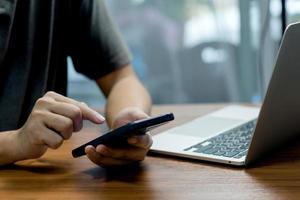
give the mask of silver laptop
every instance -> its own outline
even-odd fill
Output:
[[[164,154],[222,163],[241,166],[250,164],[268,155],[275,150],[286,145],[300,136],[300,23],[289,25],[284,35],[279,51],[275,67],[273,73],[264,101],[260,110],[254,107],[238,106],[230,106],[166,131],[157,135],[153,136],[154,143],[150,151]]]

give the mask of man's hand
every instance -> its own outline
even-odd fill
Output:
[[[15,141],[17,145],[16,160],[20,160],[32,158],[37,158],[41,156],[46,152],[47,148],[56,149],[66,140],[70,138],[73,132],[79,131],[82,127],[82,122],[84,118],[98,124],[103,123],[105,119],[98,113],[90,108],[85,104],[63,96],[53,92],[48,92],[44,97],[38,99],[27,121],[22,128],[16,131],[15,137]]]
[[[96,164],[104,167],[130,164],[130,163],[144,160],[145,157],[149,149],[152,144],[152,140],[150,134],[146,134],[142,136],[134,136],[128,139],[128,143],[132,146],[124,148],[113,148],[103,145],[99,145],[95,148],[90,145],[85,148],[85,151],[89,159]],[[117,128],[128,123],[129,122],[150,117],[140,109],[135,107],[131,107],[121,111],[115,118],[113,122],[113,128]]]

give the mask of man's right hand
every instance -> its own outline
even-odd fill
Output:
[[[16,131],[14,135],[15,144],[17,144],[16,151],[17,160],[36,158],[40,157],[46,152],[47,148],[56,149],[64,142],[62,141],[71,138],[72,133],[81,130],[83,119],[89,120],[92,122],[99,124],[103,123],[106,120],[100,114],[90,108],[85,104],[63,96],[54,92],[49,92],[39,99],[38,99],[27,121],[24,126]]]

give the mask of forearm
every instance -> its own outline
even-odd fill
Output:
[[[18,155],[16,151],[16,139],[17,131],[9,131],[5,132],[0,132],[0,165],[4,165],[13,163],[19,160]]]
[[[119,112],[125,108],[132,107],[137,107],[143,110],[144,112],[149,114],[151,110],[151,99],[147,91],[137,78],[134,76],[127,76],[129,77],[125,77],[117,82],[112,89],[108,97],[106,107],[106,116],[108,125],[111,127],[114,118]]]

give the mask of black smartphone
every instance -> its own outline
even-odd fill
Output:
[[[134,121],[127,124],[116,129],[112,130],[101,136],[72,150],[72,154],[74,158],[79,157],[85,155],[85,151],[84,150],[87,145],[91,145],[95,147],[100,144],[102,144],[110,146],[121,146],[128,145],[127,140],[130,137],[136,135],[142,135],[146,133],[148,131],[152,129],[168,122],[174,120],[174,115],[171,113],[167,114],[140,120]]]

